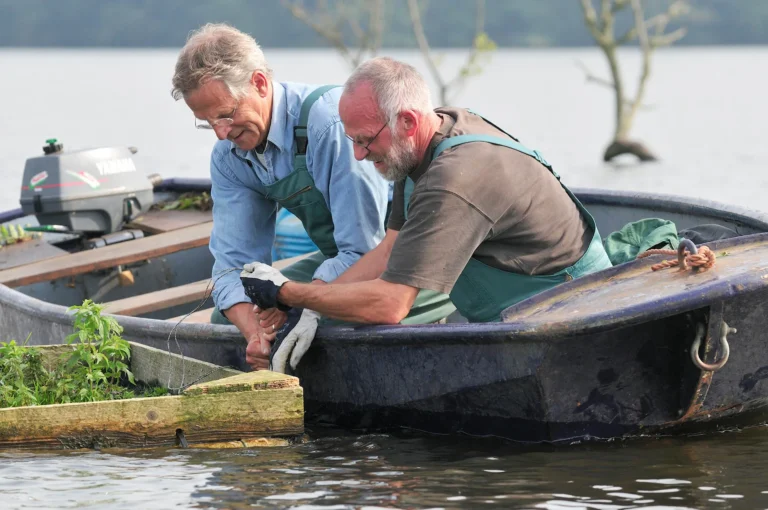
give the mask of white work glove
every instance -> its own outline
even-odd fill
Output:
[[[268,280],[279,286],[290,280],[283,275],[279,270],[272,266],[259,262],[253,262],[244,265],[244,269],[241,273],[241,277],[246,277],[255,278],[263,280]]]
[[[316,332],[320,316],[317,312],[307,309],[295,309],[290,311],[288,321],[280,331],[272,347],[269,369],[276,372],[285,373],[286,363],[290,355],[290,366],[294,370],[312,343]],[[297,322],[294,315],[293,321],[290,316],[300,312]]]
[[[245,265],[240,277],[246,294],[254,304],[258,305],[262,309],[277,308],[282,311],[286,311],[291,308],[283,304],[278,301],[277,296],[281,286],[290,280],[283,275],[279,270],[269,265],[258,262],[253,262]]]

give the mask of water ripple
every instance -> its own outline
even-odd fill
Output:
[[[111,509],[164,508],[242,509],[259,508],[327,509],[394,508],[473,508],[477,507],[610,510],[639,509],[688,509],[717,505],[730,510],[765,506],[768,487],[761,474],[768,466],[768,435],[719,436],[717,440],[697,439],[694,446],[684,440],[673,440],[557,448],[523,447],[507,443],[444,438],[412,434],[397,436],[357,436],[340,432],[332,437],[322,437],[292,446],[238,450],[217,450],[172,449],[101,452],[25,453],[0,453],[0,500],[3,508],[107,508]],[[378,454],[369,455],[374,443]]]

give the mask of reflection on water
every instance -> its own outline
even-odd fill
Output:
[[[0,453],[0,500],[3,508],[292,508],[296,509],[423,508],[473,508],[493,506],[500,508],[589,509],[768,508],[768,481],[764,475],[768,465],[768,429],[757,428],[746,431],[687,438],[638,439],[613,443],[526,447],[494,441],[409,434],[389,435],[352,435],[340,432],[310,431],[311,441],[287,447],[222,450],[178,449],[30,454],[26,453]]]
[[[198,487],[216,488],[211,484],[215,473],[220,469],[211,463],[196,463],[187,455],[173,451],[131,454],[113,454],[79,451],[73,453],[45,454],[11,453],[0,454],[0,499],[2,508],[165,508],[206,503],[210,498],[191,496]]]

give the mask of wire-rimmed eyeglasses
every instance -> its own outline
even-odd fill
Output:
[[[202,120],[195,117],[195,127],[198,129],[214,129],[218,127],[228,126],[234,123],[234,119],[239,103],[238,101],[228,117],[224,117],[212,120],[213,121]]]
[[[363,141],[356,140],[347,134],[344,135],[354,144],[359,146],[366,151],[366,156],[371,153],[369,147],[376,139],[379,135],[388,125],[388,123],[385,123],[374,136],[365,143],[364,139]]]

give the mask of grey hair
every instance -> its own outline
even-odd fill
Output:
[[[220,80],[226,85],[232,96],[238,99],[246,96],[253,71],[261,71],[270,79],[272,74],[260,47],[253,37],[226,24],[216,24],[210,23],[191,33],[177,60],[172,81],[173,88],[171,92],[174,99],[178,100],[210,80]]]
[[[433,111],[429,87],[422,75],[411,65],[386,57],[377,57],[360,64],[352,73],[346,82],[344,88],[344,92],[352,92],[360,83],[367,82],[371,84],[380,112],[391,128],[395,127],[398,113],[409,109],[426,115]]]

